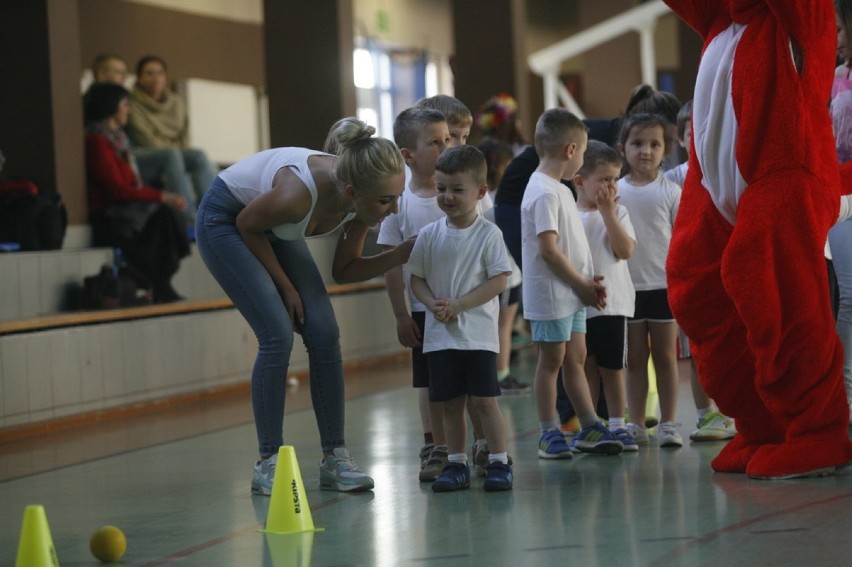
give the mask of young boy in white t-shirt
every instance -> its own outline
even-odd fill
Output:
[[[633,316],[635,305],[635,291],[627,264],[636,246],[636,237],[627,209],[618,203],[617,188],[622,166],[621,157],[615,149],[600,141],[590,140],[584,155],[584,163],[573,179],[578,195],[577,205],[590,248],[595,272],[603,276],[607,289],[607,304],[602,310],[592,306],[587,308],[587,332],[586,336],[587,354],[585,370],[595,406],[602,381],[608,410],[608,425],[627,451],[638,451],[638,445],[625,427],[626,395],[627,318]]]
[[[435,164],[439,206],[446,216],[421,229],[405,270],[411,274],[411,290],[427,309],[422,349],[428,360],[430,400],[444,405],[444,427],[448,450],[448,462],[432,485],[434,492],[453,491],[470,487],[470,469],[467,463],[465,407],[469,403],[476,407],[490,452],[484,487],[486,491],[509,490],[513,484],[513,473],[508,461],[506,428],[496,398],[500,393],[497,378],[496,357],[499,350],[498,329],[499,295],[505,288],[511,269],[500,229],[479,214],[478,203],[487,193],[485,158],[476,147],[463,145],[447,149]]]
[[[563,108],[546,110],[538,120],[535,130],[535,146],[541,162],[528,181],[521,206],[524,317],[531,321],[533,340],[539,346],[539,358],[533,382],[541,432],[537,456],[543,459],[571,458],[572,449],[562,435],[556,408],[556,380],[561,366],[565,389],[580,421],[581,429],[575,437],[574,445],[579,451],[612,454],[621,452],[624,446],[600,421],[595,411],[584,369],[586,354],[586,305],[602,308],[606,305],[607,292],[601,277],[594,274],[590,249],[572,194],[559,179],[572,178],[582,165],[588,137],[586,128],[580,119]]]
[[[399,113],[394,122],[394,138],[404,157],[408,172],[405,189],[398,202],[397,214],[389,215],[381,224],[377,243],[386,248],[395,246],[408,239],[416,236],[423,227],[444,216],[436,201],[437,189],[435,178],[435,163],[451,141],[446,119],[442,113],[434,109],[410,108]],[[422,351],[422,339],[426,308],[411,292],[407,278],[399,266],[388,271],[385,276],[387,291],[396,320],[398,339],[403,346],[412,349],[412,366],[413,386],[418,392],[418,405],[424,437],[424,444],[420,451],[420,482],[431,482],[436,478],[446,463],[446,447],[441,409],[437,404],[430,404],[428,396],[429,379],[426,359]],[[410,306],[406,305],[406,288]]]

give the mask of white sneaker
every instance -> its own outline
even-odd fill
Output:
[[[372,489],[375,485],[372,478],[360,470],[350,456],[347,449],[343,447],[338,447],[333,450],[333,454],[323,458],[320,463],[320,489],[346,492]]]
[[[626,423],[625,428],[631,435],[634,439],[637,444],[648,444],[649,440],[649,436],[646,428],[641,427],[634,423]]]
[[[672,422],[664,422],[659,425],[657,435],[660,447],[683,447],[683,441],[681,436],[678,431],[680,425]]]
[[[258,460],[255,464],[253,470],[253,478],[251,484],[251,493],[257,495],[270,496],[272,490],[277,462],[278,453],[276,453],[266,459]]]
[[[717,410],[715,410],[702,417],[697,423],[697,429],[690,434],[689,438],[693,441],[708,441],[727,440],[733,438],[736,433],[734,420],[724,415]]]

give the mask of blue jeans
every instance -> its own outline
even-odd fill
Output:
[[[217,177],[202,199],[196,221],[196,236],[199,253],[211,273],[252,328],[258,340],[258,353],[252,373],[251,394],[260,454],[263,458],[277,453],[283,442],[283,417],[289,361],[294,341],[294,329],[281,296],[269,273],[245,244],[235,225],[235,217],[245,207],[234,198],[221,179]],[[301,335],[308,352],[311,395],[323,450],[327,452],[344,445],[344,387],[338,326],[325,285],[305,241],[285,241],[272,237],[270,241],[279,262],[299,293],[304,307],[305,323]]]
[[[840,297],[837,317],[836,328],[841,340],[844,351],[844,366],[843,370],[847,399],[852,401],[852,218],[835,225],[829,232],[829,240]]]
[[[133,153],[138,165],[140,175],[145,183],[180,195],[186,200],[188,205],[186,215],[189,220],[194,220],[197,207],[197,199],[189,176],[186,171],[186,167],[180,151],[174,148],[134,148]]]
[[[179,194],[187,200],[188,206],[188,212],[194,214],[205,191],[214,181],[218,173],[218,169],[210,160],[206,153],[202,150],[191,148],[149,148],[135,147],[133,152],[138,164],[142,178],[148,183]]]

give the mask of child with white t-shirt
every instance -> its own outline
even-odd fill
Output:
[[[645,409],[648,390],[648,360],[651,355],[656,373],[661,415],[657,436],[661,447],[681,447],[683,443],[675,420],[678,389],[677,348],[678,326],[669,307],[665,266],[675,218],[681,195],[681,188],[663,176],[661,165],[671,143],[667,134],[668,122],[659,115],[640,113],[625,117],[620,135],[619,148],[627,163],[627,173],[618,183],[620,203],[628,210],[635,231],[637,245],[627,265],[636,291],[635,313],[628,323],[628,354],[627,377],[628,406],[630,421],[627,428],[639,444],[649,443],[649,436],[645,424]]]
[[[594,274],[590,248],[571,191],[559,180],[573,177],[582,164],[587,141],[587,130],[581,120],[565,109],[557,108],[545,111],[538,120],[535,130],[535,147],[540,160],[526,187],[521,205],[521,219],[524,317],[531,322],[532,337],[540,351],[534,379],[534,389],[541,433],[537,455],[543,459],[571,458],[572,450],[562,435],[556,408],[556,381],[561,367],[566,391],[582,427],[572,444],[580,451],[611,454],[620,453],[624,446],[601,422],[595,411],[584,369],[586,354],[586,305],[602,308],[606,305],[607,292],[601,277]]]
[[[500,393],[497,378],[496,357],[499,350],[498,329],[499,295],[505,288],[511,269],[500,229],[480,215],[478,204],[487,192],[485,158],[476,147],[463,145],[450,148],[441,155],[436,165],[439,207],[447,216],[423,227],[420,231],[405,270],[411,274],[411,290],[427,309],[422,349],[428,360],[430,401],[440,402],[444,409],[444,427],[448,450],[448,462],[432,485],[433,492],[447,492],[470,487],[470,468],[467,463],[465,407],[469,403],[476,407],[490,452],[484,487],[486,491],[509,490],[513,484],[513,473],[508,461],[506,428],[496,398]]]
[[[585,369],[595,407],[602,382],[608,410],[608,425],[627,451],[638,451],[638,445],[625,427],[626,396],[625,373],[627,354],[627,319],[634,315],[635,291],[627,264],[636,246],[636,238],[627,208],[618,203],[617,186],[622,167],[622,161],[617,151],[603,142],[590,140],[584,155],[584,163],[573,179],[578,195],[577,205],[591,251],[595,272],[603,276],[607,287],[607,305],[602,309],[587,307],[587,354]]]

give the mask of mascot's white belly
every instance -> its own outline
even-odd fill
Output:
[[[722,216],[733,225],[736,219],[737,203],[748,185],[739,170],[736,158],[736,143],[738,131],[738,124],[732,101],[732,74],[736,49],[747,26],[733,24],[713,39],[708,45],[703,56],[696,80],[692,127],[695,155],[702,173],[702,184],[710,194],[712,200]]]

